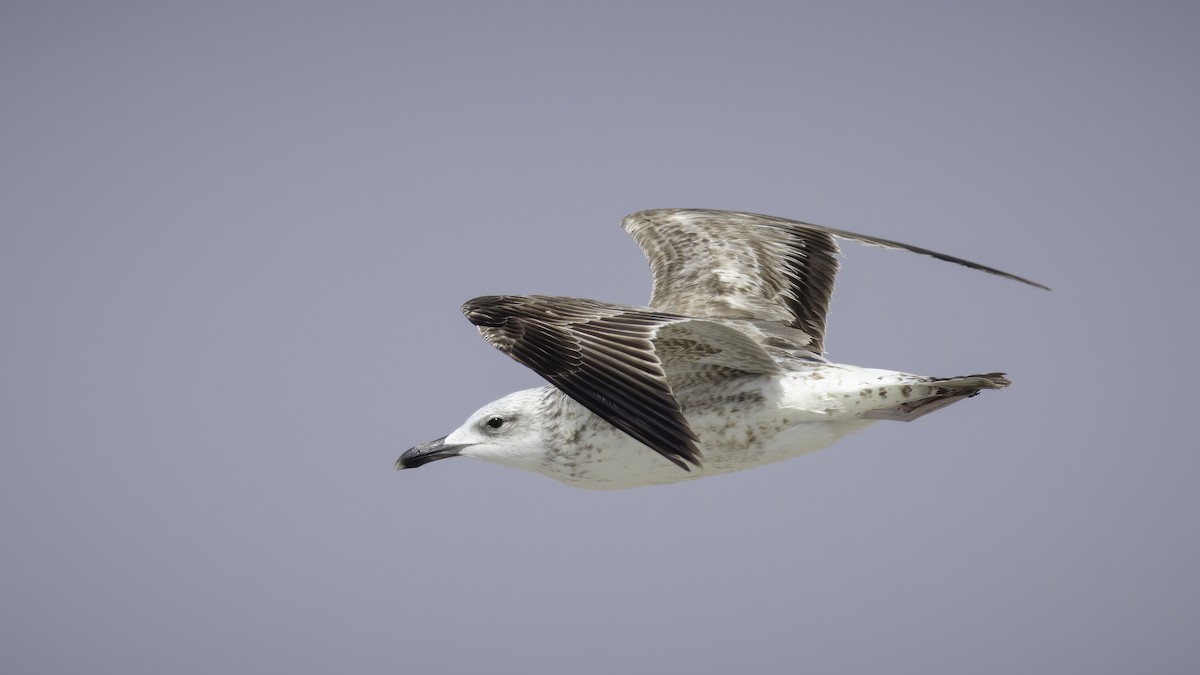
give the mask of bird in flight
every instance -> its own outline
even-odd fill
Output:
[[[694,209],[658,209],[629,214],[622,223],[647,256],[654,280],[648,307],[636,307],[568,297],[503,295],[474,298],[461,311],[489,343],[546,379],[549,385],[513,393],[483,406],[448,436],[410,448],[395,462],[396,469],[412,469],[437,460],[463,456],[533,471],[579,488],[616,489],[670,483],[756,467],[817,450],[878,420],[910,421],[987,389],[1001,389],[1011,382],[1000,372],[938,378],[835,363],[823,358],[826,316],[838,266],[836,238],[918,253],[1048,290],[1046,286],[990,267],[907,244],[796,221],[749,213]]]

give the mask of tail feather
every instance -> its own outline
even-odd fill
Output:
[[[1002,373],[988,373],[946,378],[930,378],[918,384],[894,386],[902,393],[903,401],[892,406],[870,410],[863,413],[864,418],[882,420],[911,421],[961,400],[975,396],[984,389],[999,389],[1009,386],[1012,382]]]
[[[944,388],[960,390],[965,389],[974,389],[973,395],[983,389],[999,389],[1009,386],[1011,382],[1004,373],[986,373],[947,378],[932,378],[928,381],[939,388]]]

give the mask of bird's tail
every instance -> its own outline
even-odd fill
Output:
[[[897,401],[894,405],[872,409],[862,414],[864,418],[903,421],[911,421],[963,399],[974,396],[984,389],[998,389],[1006,387],[1011,384],[1004,373],[987,373],[945,378],[924,378],[921,382],[896,384],[885,387],[892,396],[887,396],[881,392],[881,398]]]

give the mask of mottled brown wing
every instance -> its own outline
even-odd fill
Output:
[[[835,236],[882,247],[907,250],[995,274],[1041,288],[1046,286],[993,268],[907,244],[801,222],[757,214],[696,209],[660,209],[634,213],[624,218],[623,225],[643,250],[649,262],[654,282],[649,305],[656,310],[689,316],[778,322],[807,334],[806,348],[818,354],[823,351],[826,316],[838,266]]]
[[[803,332],[809,338],[793,340],[817,354],[821,353],[829,300],[838,266],[836,243],[827,232],[783,225],[783,221],[767,221],[747,214],[678,209],[635,212],[624,219],[623,225],[643,250],[652,270],[653,284],[649,305],[654,309],[691,316],[780,322]]]
[[[463,305],[463,312],[488,342],[538,374],[586,408],[686,470],[689,462],[699,467],[701,459],[695,436],[683,415],[672,388],[672,381],[688,388],[704,381],[748,373],[776,373],[779,367],[752,341],[734,329],[710,322],[637,308],[580,299],[544,296],[488,296],[474,299]]]

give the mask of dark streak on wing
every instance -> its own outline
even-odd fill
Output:
[[[699,467],[701,457],[696,445],[697,440],[684,417],[651,341],[658,327],[687,318],[647,310],[580,299],[545,296],[484,296],[466,302],[461,309],[488,342],[540,375],[561,391],[602,418],[686,470],[689,462]]]
[[[838,266],[835,236],[877,246],[906,250],[990,273],[1048,290],[1044,285],[983,265],[907,244],[802,222],[757,214],[697,209],[661,209],[633,213],[624,219],[623,226],[645,252],[654,278],[650,306],[658,310],[689,316],[778,322],[808,335],[807,349],[819,354],[823,348],[826,315]]]

